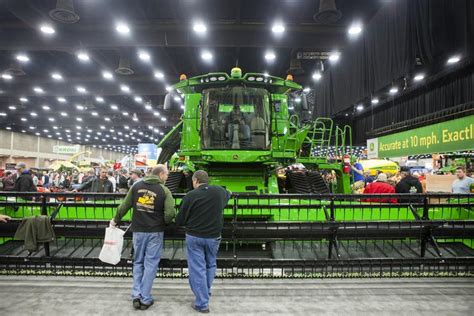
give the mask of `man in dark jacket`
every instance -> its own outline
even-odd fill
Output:
[[[125,193],[127,192],[129,188],[128,183],[129,180],[127,176],[127,171],[126,169],[122,169],[118,178],[117,188],[120,193]]]
[[[113,187],[112,183],[108,180],[107,173],[107,169],[105,168],[101,168],[100,172],[99,177],[93,177],[89,179],[84,183],[83,183],[76,189],[73,191],[84,191],[88,192],[107,193],[113,193]]]
[[[189,281],[192,290],[195,296],[195,301],[192,305],[192,308],[201,313],[209,313],[209,299],[212,283],[215,276],[216,268],[216,259],[221,238],[221,233],[223,226],[223,211],[230,197],[230,193],[221,187],[217,186],[210,186],[208,183],[208,175],[205,171],[199,170],[193,174],[192,179],[194,190],[190,192],[184,197],[178,214],[176,220],[177,225],[185,226],[186,232],[186,240]]]
[[[395,187],[396,193],[408,193],[412,194],[417,193],[423,193],[422,186],[418,178],[411,175],[409,168],[403,167],[402,166],[400,176],[401,174],[401,179],[399,183]],[[399,199],[399,203],[419,202],[421,200],[417,199],[408,198],[404,199]]]
[[[174,199],[168,188],[163,186],[168,176],[168,169],[163,165],[158,165],[153,169],[151,174],[133,185],[122,203],[118,208],[116,216],[110,222],[110,227],[115,227],[131,207],[133,210],[131,228],[133,232],[134,261],[133,266],[133,281],[132,298],[134,308],[144,310],[149,308],[153,303],[153,299],[151,295],[151,290],[157,271],[163,247],[163,241],[165,225],[170,223],[175,217]]]
[[[26,169],[26,164],[22,162],[21,162],[16,165],[17,173],[17,177],[15,181],[14,191],[19,192],[37,192],[37,189],[33,182],[33,180],[28,169]]]

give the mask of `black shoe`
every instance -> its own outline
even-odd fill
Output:
[[[154,302],[152,302],[149,304],[144,304],[140,302],[140,310],[146,310],[154,304]]]
[[[193,302],[192,304],[191,302],[191,307],[196,311],[200,313],[210,313],[210,312],[209,308],[205,309],[198,309]]]
[[[138,310],[139,308],[140,310],[141,302],[140,304],[140,299],[138,298],[134,299],[133,300],[133,307]]]

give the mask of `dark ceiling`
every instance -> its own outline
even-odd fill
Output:
[[[118,0],[90,0],[72,1],[79,20],[71,24],[54,21],[48,14],[57,4],[71,1],[39,0],[31,1],[11,0],[0,2],[0,74],[10,74],[12,68],[20,67],[24,75],[0,78],[0,128],[84,144],[96,144],[135,145],[140,142],[158,142],[177,122],[182,112],[164,111],[162,107],[166,86],[176,82],[181,73],[193,76],[212,71],[229,71],[236,64],[246,72],[267,72],[284,78],[290,65],[290,60],[302,52],[309,52],[326,56],[331,50],[340,50],[348,44],[347,27],[356,20],[366,23],[383,4],[383,0],[339,0],[335,2],[342,16],[336,23],[317,23],[313,17],[319,10],[320,0],[171,0],[167,1],[147,0],[134,1]],[[312,85],[311,76],[319,59],[300,59],[302,73],[295,76],[295,80],[306,86]],[[121,57],[129,60],[133,74],[122,75],[115,72]],[[203,37],[193,32],[193,23],[197,19],[207,24],[207,32]],[[271,33],[272,25],[276,20],[283,21],[286,31],[278,37]],[[128,36],[120,35],[115,28],[118,21],[126,22],[131,30]],[[55,34],[43,34],[39,26],[46,23],[55,29]],[[277,59],[271,63],[266,62],[264,55],[267,50],[273,50]],[[78,51],[85,51],[90,57],[90,62],[81,62],[76,55]],[[140,60],[137,55],[138,51],[145,51],[152,57],[148,63]],[[211,62],[202,61],[201,54],[206,49],[214,55]],[[21,63],[15,59],[18,54],[25,54],[30,61]],[[104,80],[102,71],[109,71],[114,75],[114,80]],[[60,73],[63,80],[54,80],[51,73]],[[163,72],[164,79],[154,78],[154,72]],[[126,84],[131,91],[125,92],[119,88]],[[88,91],[84,94],[77,90],[79,85]],[[40,87],[44,93],[34,92],[33,87]],[[57,97],[65,97],[66,103],[58,102]],[[97,96],[103,97],[104,103],[96,102]],[[133,99],[138,96],[142,98],[138,103]],[[20,97],[27,98],[27,102],[20,101]]]

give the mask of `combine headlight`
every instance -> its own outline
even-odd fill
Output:
[[[263,80],[263,78],[261,77],[257,77],[256,80],[258,82],[262,82]]]
[[[217,78],[219,79],[217,80],[221,81],[225,81],[226,78],[223,76],[221,76]]]
[[[215,82],[213,81],[217,81],[217,77],[210,77],[210,81]]]
[[[248,77],[248,81],[255,81],[255,77],[251,76],[252,77]]]

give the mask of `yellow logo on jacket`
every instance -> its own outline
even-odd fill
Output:
[[[140,195],[138,199],[137,200],[137,210],[141,211],[152,212],[153,212],[155,204],[156,193],[146,189],[141,189],[136,192]]]

